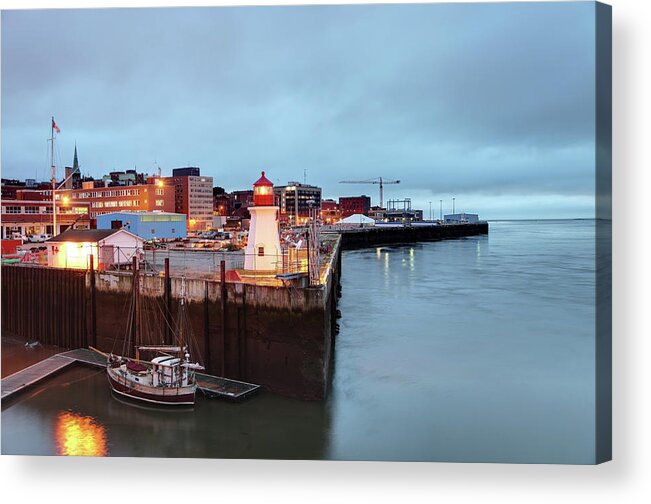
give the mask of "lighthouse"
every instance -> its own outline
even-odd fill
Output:
[[[272,182],[265,177],[266,172],[262,171],[262,176],[254,184],[253,206],[248,208],[251,218],[246,251],[244,269],[251,271],[274,272],[280,267],[282,260],[282,254],[279,236],[278,207],[274,206],[274,195]]]

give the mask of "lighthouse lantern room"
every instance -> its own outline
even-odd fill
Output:
[[[274,206],[274,194],[272,182],[265,177],[264,170],[261,177],[254,184],[254,205],[248,208],[251,216],[248,239],[245,255],[245,270],[274,273],[282,267],[282,254],[279,236],[278,207]]]

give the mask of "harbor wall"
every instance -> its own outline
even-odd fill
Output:
[[[340,278],[341,250],[337,248],[329,267],[324,285],[306,288],[280,287],[222,282],[218,279],[185,279],[185,285],[189,319],[193,334],[193,352],[205,366],[208,373],[258,384],[270,391],[286,396],[309,400],[323,399],[327,394],[336,325],[336,305]],[[130,272],[99,272],[6,265],[2,267],[2,328],[26,338],[67,348],[93,346],[105,352],[134,354],[133,347],[127,348],[133,276]],[[141,327],[144,333],[156,335],[159,339],[150,343],[164,343],[168,337],[167,323],[176,319],[182,279],[171,277],[169,281],[171,316],[167,316],[166,277],[157,275],[140,275]]]
[[[487,222],[474,223],[435,225],[417,225],[396,227],[376,226],[331,231],[341,234],[341,243],[344,250],[380,245],[403,243],[410,243],[463,237],[489,233],[489,227]]]

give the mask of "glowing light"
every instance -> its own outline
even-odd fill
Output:
[[[164,181],[159,179],[156,183],[158,187],[164,187]]]
[[[105,428],[92,417],[84,416],[70,412],[61,412],[58,416],[55,430],[57,449],[59,455],[73,456],[106,456],[108,452],[107,442]]]
[[[69,203],[70,199],[68,196],[63,196],[62,201],[64,205],[67,205]]]

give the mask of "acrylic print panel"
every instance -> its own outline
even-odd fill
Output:
[[[611,119],[610,6],[591,2],[43,10],[2,11],[2,454],[55,455],[593,464],[610,460],[610,267]]]

